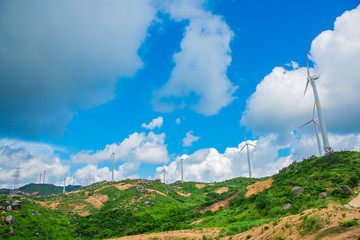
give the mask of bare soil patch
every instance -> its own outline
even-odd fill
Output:
[[[151,240],[156,239],[161,240],[182,239],[192,240],[203,239],[203,236],[207,237],[207,239],[211,239],[218,235],[218,234],[220,230],[218,229],[202,229],[200,230],[185,230],[175,231],[156,233],[137,235],[111,239],[112,240]]]
[[[74,210],[80,210],[84,208],[85,206],[86,208],[86,204],[80,204],[82,203],[78,204],[69,204],[70,207],[73,207]]]
[[[47,201],[49,202],[35,201],[43,207],[47,209],[49,209],[53,210],[57,209],[57,206],[61,204],[60,203],[59,201]]]
[[[228,192],[229,190],[229,188],[227,187],[223,187],[218,189],[217,189],[213,192],[215,192],[220,195],[221,194],[225,192]]]
[[[234,194],[230,197],[226,199],[220,201],[213,204],[208,207],[204,208],[205,209],[200,210],[200,213],[204,213],[209,210],[213,212],[217,211],[221,209],[226,209],[230,206],[230,202],[239,194],[241,190],[240,190]]]
[[[188,225],[192,225],[201,223],[203,220],[204,219],[201,219],[194,221]]]
[[[195,186],[199,189],[201,189],[207,186],[206,184],[195,184]]]
[[[147,189],[149,188],[145,189],[151,192],[155,192],[156,193],[164,196],[167,197],[167,195],[157,190],[153,189]]]
[[[114,185],[116,188],[123,191],[124,190],[126,190],[136,185],[130,184],[119,183],[119,184]]]
[[[187,197],[191,196],[191,193],[185,193],[187,194],[183,193],[177,191],[175,192],[182,196]]]
[[[342,227],[339,225],[339,221],[353,220],[355,218],[360,219],[360,214],[357,209],[351,210],[346,209],[342,206],[334,203],[329,203],[328,207],[320,210],[316,209],[311,209],[304,211],[302,215],[300,214],[284,217],[274,226],[273,222],[259,226],[247,231],[234,236],[229,236],[222,239],[246,239],[248,235],[252,235],[250,239],[258,240],[263,239],[300,239],[304,240],[319,239],[332,239],[336,240],[349,239],[358,239],[360,232],[360,226],[356,226],[349,228]],[[300,226],[303,220],[300,218],[306,215],[310,216],[312,215],[316,215],[321,219],[322,227],[316,232],[310,232],[302,235],[299,231],[305,230]],[[266,225],[268,228],[264,229]]]
[[[274,180],[270,178],[271,179],[269,179],[265,181],[257,182],[253,184],[246,187],[247,191],[248,190],[246,194],[245,193],[245,197],[248,197],[252,195],[257,194],[265,190],[266,189],[271,187]]]
[[[99,194],[97,193],[91,196],[84,200],[90,203],[96,208],[98,208],[98,209],[102,207],[104,203],[108,201],[108,199],[109,199],[107,195]]]
[[[39,192],[37,191],[30,194],[33,196],[39,194]]]

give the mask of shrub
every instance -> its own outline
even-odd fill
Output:
[[[360,224],[356,221],[359,219],[352,219],[354,220],[342,221],[338,222],[339,224],[340,225],[344,227],[347,227],[356,226]]]
[[[315,232],[320,229],[322,225],[320,217],[316,215],[313,215],[309,217],[305,217],[301,225],[307,232],[311,231]]]

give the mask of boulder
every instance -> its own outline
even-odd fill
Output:
[[[333,198],[331,197],[326,197],[325,200],[327,201],[329,201]]]
[[[304,191],[304,189],[302,187],[296,186],[294,187],[293,187],[291,191],[294,195],[298,195],[303,193]]]
[[[21,198],[21,195],[20,194],[12,193],[7,196],[11,199],[16,198]]]
[[[14,210],[21,209],[21,201],[17,200],[15,201],[11,204],[11,205]]]
[[[88,196],[90,196],[94,195],[94,192],[92,191],[91,190],[88,194]]]
[[[292,205],[289,203],[287,203],[283,205],[282,208],[283,210],[287,210],[291,208]]]
[[[7,213],[8,212],[11,212],[12,210],[12,206],[10,205],[9,204],[6,208]]]
[[[8,224],[14,224],[15,222],[15,218],[11,215],[10,215],[6,217],[5,222]]]
[[[341,186],[337,189],[340,193],[348,195],[352,195],[353,193],[350,187],[345,185],[343,186]]]
[[[325,192],[321,192],[319,195],[319,199],[326,199],[326,197],[328,197],[327,193]]]
[[[14,235],[14,232],[12,226],[10,226],[9,231],[9,235]]]
[[[7,200],[5,203],[7,204],[5,205],[10,205],[11,204],[10,201]]]
[[[347,209],[353,209],[347,204],[346,204],[343,206]]]

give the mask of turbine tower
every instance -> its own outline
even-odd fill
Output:
[[[181,181],[183,184],[183,160],[184,160],[181,156],[180,160],[181,174]]]
[[[251,170],[250,158],[249,151],[249,145],[254,147],[256,146],[252,144],[247,142],[245,131],[244,132],[245,144],[241,149],[239,152],[241,152],[245,147],[246,145],[247,150],[248,166],[249,171],[249,175],[250,179],[252,177]]]
[[[113,149],[112,147],[112,152],[110,158],[111,160],[112,158],[112,181],[114,181],[114,166],[115,152],[114,153]]]
[[[318,147],[319,152],[319,156],[322,156],[322,148],[319,135],[317,125],[319,125],[318,121],[317,120],[316,118],[315,120],[315,103],[314,103],[312,119],[307,122],[299,127],[298,129],[302,128],[303,127],[312,122],[314,123],[314,125],[316,136]]]
[[[318,76],[310,76],[309,69],[309,63],[308,56],[306,53],[307,61],[307,81],[305,90],[304,95],[305,95],[307,88],[309,84],[310,83],[313,89],[313,91],[315,99],[315,103],[317,108],[317,112],[318,114],[320,127],[323,141],[325,153],[329,153],[331,150],[328,139],[327,131],[324,119],[322,114],[320,102],[316,86],[315,81],[316,80],[320,77]]]
[[[165,179],[166,181],[165,176],[166,172],[165,168],[165,164],[163,167],[163,170],[160,172],[163,173],[164,184],[166,184],[166,183]]]
[[[63,195],[65,192],[65,186],[66,178],[64,177],[63,191]]]

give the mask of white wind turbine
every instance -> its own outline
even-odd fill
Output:
[[[179,165],[180,163],[181,171],[181,181],[183,184],[183,161],[186,159],[182,157],[180,159]]]
[[[310,81],[311,86],[312,86],[315,99],[315,103],[317,108],[317,112],[318,114],[320,127],[323,141],[325,153],[329,153],[331,150],[328,139],[327,131],[324,119],[322,114],[319,97],[318,94],[315,82],[319,77],[320,76],[310,76],[309,70],[309,66],[308,55],[306,55],[307,59],[307,81],[305,90],[304,94],[305,96],[305,94]]]
[[[159,173],[163,173],[164,184],[166,184],[165,177],[166,172],[165,168],[165,164],[163,167],[163,170]]]
[[[298,129],[302,128],[303,127],[312,122],[314,123],[314,127],[316,135],[318,147],[319,153],[321,157],[322,155],[322,149],[319,135],[317,125],[319,125],[319,124],[316,118],[315,117],[315,103],[314,103],[312,119],[307,122],[299,127]]]
[[[115,153],[113,149],[113,147],[111,147],[112,151],[110,158],[110,161],[112,158],[112,181],[114,181],[114,165]]]
[[[247,142],[245,131],[244,132],[245,144],[241,149],[239,152],[241,152],[245,147],[246,145],[247,149],[247,153],[248,163],[249,175],[250,179],[252,177],[251,172],[250,156],[249,153],[249,145],[254,147],[256,146],[252,144]]]

